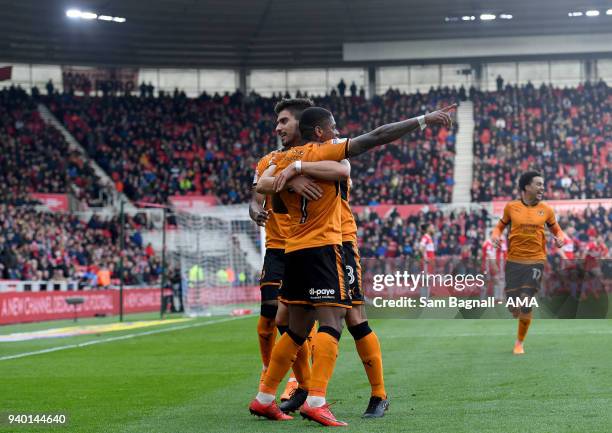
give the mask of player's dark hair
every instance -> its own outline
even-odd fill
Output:
[[[536,171],[529,171],[522,174],[519,179],[519,191],[525,191],[526,186],[530,185],[534,178],[537,177],[542,177],[542,174]]]
[[[321,127],[325,125],[325,122],[330,122],[333,114],[329,111],[321,107],[312,107],[304,110],[300,120],[299,127],[302,138],[308,140],[315,140],[316,138],[314,132],[317,126]]]
[[[315,105],[313,101],[307,98],[293,98],[289,99],[283,99],[274,106],[274,112],[278,115],[281,111],[285,110],[289,110],[298,121],[299,121],[304,110]]]

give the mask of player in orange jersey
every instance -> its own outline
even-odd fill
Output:
[[[298,174],[308,174],[313,168],[312,162],[330,160],[337,161],[363,153],[377,146],[391,142],[420,127],[424,129],[427,125],[442,124],[450,127],[451,121],[449,113],[453,106],[423,116],[385,125],[354,139],[338,140],[335,122],[330,112],[319,107],[308,108],[304,111],[300,120],[300,130],[304,144],[290,149],[278,158],[268,170],[274,177],[274,190],[280,193],[280,204],[287,209],[291,218],[290,235],[285,245],[286,262],[285,275],[281,292],[281,300],[289,305],[289,328],[273,349],[270,365],[257,395],[249,407],[251,412],[277,420],[287,419],[280,411],[274,402],[277,386],[290,367],[316,318],[321,326],[314,338],[314,350],[311,384],[308,397],[300,412],[302,416],[328,426],[342,426],[347,424],[336,420],[325,400],[327,385],[335,367],[343,320],[351,303],[342,244],[340,185],[336,182],[318,182],[323,192],[321,199],[311,201],[284,189],[286,182]]]
[[[503,230],[510,225],[510,232],[508,238],[508,254],[505,270],[505,289],[508,298],[516,300],[533,297],[539,289],[546,258],[546,247],[545,226],[553,233],[557,247],[561,248],[564,244],[565,235],[558,224],[553,209],[542,201],[544,190],[544,180],[541,174],[534,171],[523,173],[519,180],[520,200],[511,201],[505,206],[503,216],[493,230],[491,238],[496,247],[500,246],[500,238]],[[529,306],[519,308],[510,308],[513,316],[519,318],[518,333],[513,352],[513,354],[524,354],[523,343],[532,320],[532,310]]]
[[[367,318],[365,307],[365,299],[362,284],[362,272],[357,240],[357,226],[349,204],[352,182],[350,177],[340,182],[341,207],[342,241],[343,250],[345,257],[345,265],[351,297],[352,307],[347,313],[345,319],[348,330],[354,339],[357,351],[364,367],[371,389],[371,395],[367,408],[363,415],[364,418],[381,418],[389,406],[389,401],[384,384],[382,356],[379,339],[374,331],[370,328]],[[344,160],[346,164],[350,165],[348,161]]]
[[[352,308],[347,311],[345,318],[345,322],[350,333],[354,339],[357,351],[365,370],[371,389],[371,395],[366,410],[363,415],[364,418],[381,418],[389,408],[389,401],[385,390],[381,347],[377,335],[369,326],[365,309],[365,300],[362,285],[361,263],[357,243],[357,226],[349,203],[352,184],[350,177],[345,177],[339,181],[341,204],[342,247],[345,257],[345,267],[347,275]],[[283,412],[290,413],[300,408],[304,401],[297,393],[289,400],[281,403],[280,407]],[[345,164],[350,172],[350,163],[346,159],[340,162]],[[298,352],[298,359],[303,355]]]
[[[278,292],[284,273],[284,244],[288,235],[289,217],[286,213],[272,213],[272,197],[257,193],[254,188],[249,210],[251,218],[259,225],[265,228],[266,234],[264,263],[260,279],[261,301],[261,310],[257,328],[262,364],[262,378],[268,367],[271,352],[275,342],[277,327],[281,334],[285,332],[288,322],[287,306],[277,303]],[[275,107],[277,118],[276,132],[284,147],[279,151],[274,151],[266,155],[258,162],[253,182],[254,187],[275,155],[301,143],[298,125],[299,118],[303,110],[314,105],[310,99],[297,98],[281,100]],[[320,190],[314,181],[304,176],[299,176],[291,180],[293,190],[312,200],[319,198]],[[317,174],[319,178],[335,180],[347,174],[346,167],[335,161],[329,161],[316,164],[321,170]],[[299,365],[293,365],[299,376],[309,376],[308,366],[309,350],[307,346],[304,349],[306,361]],[[282,398],[289,399],[291,393],[297,389],[297,381],[292,373]]]

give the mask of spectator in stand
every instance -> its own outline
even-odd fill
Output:
[[[496,84],[498,93],[499,91],[500,93],[503,89],[504,80],[502,76],[501,78],[501,75],[498,75],[496,79]]]
[[[110,270],[107,266],[106,264],[102,264],[100,268],[97,273],[97,277],[98,285],[99,288],[104,289],[109,287],[111,283],[111,274]]]
[[[507,85],[503,90],[496,92],[473,92],[475,120],[474,153],[474,175],[472,187],[472,201],[506,200],[515,197],[517,177],[520,173],[530,170],[543,172],[546,183],[547,199],[575,199],[612,197],[612,112],[612,101],[609,88],[604,81],[594,84],[586,83],[574,89],[560,89],[544,85],[538,88],[530,84],[520,87]]]
[[[346,84],[343,79],[341,79],[337,86],[339,93],[340,97],[344,97],[345,96],[346,88]]]

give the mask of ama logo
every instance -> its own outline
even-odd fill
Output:
[[[530,308],[534,307],[538,308],[539,305],[535,297],[526,297],[522,298],[508,298],[506,302],[506,307],[519,308]]]

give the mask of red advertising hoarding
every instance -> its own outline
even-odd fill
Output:
[[[197,212],[205,209],[211,206],[217,205],[218,201],[217,197],[210,195],[203,196],[173,196],[169,197],[170,203],[177,209],[181,211],[188,212]]]
[[[51,211],[56,212],[67,212],[69,209],[69,200],[67,194],[41,193],[32,193],[31,196],[39,201]]]
[[[74,306],[67,304],[66,298],[80,297],[84,299],[84,303],[76,306],[78,317],[92,317],[98,314],[103,315],[119,315],[119,290],[101,290],[96,291],[28,292],[10,292],[0,293],[0,324],[32,322],[70,318],[74,317]],[[124,313],[131,313],[155,311],[160,311],[160,293],[158,288],[145,288],[124,290]]]
[[[358,206],[352,206],[353,214],[361,214],[366,208],[375,213],[382,218],[387,218],[391,213],[395,209],[401,217],[405,219],[409,216],[418,214],[425,211],[425,210],[434,212],[438,210],[438,206],[435,204],[416,204],[402,205],[380,204],[379,205],[365,206],[360,205]]]

